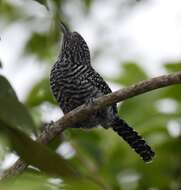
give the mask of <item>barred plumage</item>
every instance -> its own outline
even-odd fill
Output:
[[[112,92],[107,83],[103,79],[93,68],[90,63],[90,55],[88,47],[81,35],[76,32],[70,32],[66,26],[62,22],[62,29],[64,34],[61,54],[59,56],[57,61],[54,65],[51,72],[50,81],[51,88],[54,95],[56,99],[64,113],[66,113],[83,104],[90,101],[91,99],[99,97]],[[133,130],[126,122],[119,118],[117,111],[116,103],[111,106],[94,114],[87,120],[85,122],[77,123],[74,127],[90,128],[94,127],[99,124],[106,128],[111,128],[129,144],[142,158],[145,162],[152,160],[154,153],[151,149],[141,137],[138,133]]]

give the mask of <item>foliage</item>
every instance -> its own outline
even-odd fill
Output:
[[[128,100],[119,105],[119,112],[120,116],[130,123],[133,127],[143,135],[156,152],[156,157],[154,161],[147,165],[110,129],[106,130],[99,128],[86,131],[79,129],[70,129],[65,132],[63,137],[56,142],[60,143],[59,148],[68,143],[70,156],[67,157],[58,151],[59,155],[52,151],[57,151],[57,146],[52,146],[50,151],[48,147],[38,144],[29,137],[36,135],[41,127],[36,125],[34,121],[41,115],[41,106],[48,102],[48,104],[57,105],[50,92],[48,74],[35,84],[28,93],[26,100],[22,103],[18,99],[15,92],[8,81],[5,76],[0,75],[0,125],[1,129],[0,140],[0,159],[3,159],[10,152],[14,151],[23,158],[31,165],[40,169],[40,171],[34,168],[28,169],[21,175],[0,183],[0,189],[9,190],[24,190],[33,189],[37,190],[66,189],[92,189],[112,189],[116,190],[121,189],[143,190],[148,189],[177,189],[181,188],[181,167],[180,163],[181,153],[180,145],[181,141],[180,134],[181,118],[181,106],[180,85],[157,90]],[[55,60],[59,34],[58,28],[54,22],[61,18],[66,18],[66,14],[62,11],[59,16],[59,13],[65,1],[50,0],[52,1],[37,0],[37,6],[46,6],[47,15],[54,13],[52,17],[41,18],[41,23],[50,23],[48,30],[43,31],[32,31],[30,36],[25,45],[23,56],[34,56],[43,63],[50,69],[50,65],[46,63],[52,64],[52,60]],[[150,77],[137,63],[131,62],[120,64],[120,75],[111,79],[115,84],[127,86]],[[24,11],[19,11],[20,8],[10,1],[2,1],[0,4],[0,14],[1,18],[7,25],[25,20],[30,24],[29,20],[38,19],[30,16]],[[167,73],[181,71],[181,62],[176,63],[165,63],[165,70]],[[86,13],[91,9],[92,0],[82,0]],[[80,175],[79,179],[76,177],[72,178],[72,169],[69,168],[70,164]],[[171,133],[172,128],[178,131],[178,133]],[[162,109],[162,104],[166,104],[166,108]],[[171,103],[174,109],[168,109]],[[42,124],[46,122],[40,118]],[[35,107],[37,112],[33,114]]]
[[[0,120],[9,125],[14,126],[15,126],[24,130],[25,131],[30,132],[36,129],[35,125],[31,117],[28,112],[26,107],[21,103],[19,101],[13,89],[9,83],[6,78],[0,75],[0,85],[1,89],[0,94]]]
[[[35,125],[29,113],[25,108],[18,100],[14,91],[6,79],[2,76],[0,76],[0,88],[1,86],[0,101],[1,106],[0,113],[0,119],[1,133],[5,132],[9,137],[14,149],[28,164],[32,164],[33,166],[37,167],[43,171],[54,174],[62,176],[67,176],[74,175],[73,170],[67,165],[66,161],[57,154],[52,151],[45,146],[34,141],[22,131],[27,131],[27,133],[31,134],[31,132],[35,132]],[[28,131],[29,128],[33,129]]]

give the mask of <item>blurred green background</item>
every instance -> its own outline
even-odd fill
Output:
[[[152,163],[146,164],[111,130],[105,130],[101,128],[96,128],[91,130],[71,129],[66,130],[62,136],[55,139],[47,149],[43,147],[41,153],[39,145],[33,144],[27,136],[34,137],[42,131],[45,123],[58,119],[62,114],[51,94],[49,83],[49,72],[58,55],[61,37],[57,20],[62,19],[73,29],[77,30],[84,21],[91,19],[91,15],[97,14],[96,4],[102,5],[105,1],[81,0],[77,1],[69,0],[39,0],[35,1],[27,0],[0,0],[0,56],[1,61],[0,92],[0,124],[1,128],[0,139],[0,167],[1,175],[17,158],[17,153],[33,165],[42,168],[42,172],[34,167],[28,168],[23,174],[0,183],[0,189],[7,190],[58,190],[64,189],[79,190],[83,189],[90,190],[106,189],[115,190],[181,190],[181,184],[181,84],[147,93],[127,100],[119,105],[119,114],[138,131],[155,150],[156,156]],[[99,70],[110,84],[113,90],[128,86],[139,81],[152,77],[153,73],[149,72],[149,65],[140,64],[134,56],[130,59],[124,57],[125,48],[130,48],[123,40],[118,42],[117,47],[120,52],[119,56],[116,50],[111,52],[112,62],[108,63],[109,59],[105,56],[106,52],[113,48],[109,42],[106,43],[106,35],[116,39],[115,35],[104,28],[107,22],[111,25],[109,19],[97,26],[97,33],[102,34],[105,43],[101,44],[101,40],[97,41],[93,34],[89,36],[92,25],[85,24],[82,31],[90,47],[93,66]],[[129,0],[120,2],[120,6],[111,19],[121,21],[137,9],[142,9],[145,4],[151,2],[146,0],[140,1]],[[160,73],[171,73],[181,70],[181,63],[178,58],[173,60],[167,59],[159,63],[152,64],[160,64]],[[65,163],[71,166],[83,176],[79,179],[70,177],[64,174],[70,173],[68,167],[64,167]],[[10,44],[6,45],[6,39],[8,35],[13,40],[12,44],[19,43],[18,39],[22,38],[22,44],[17,44],[17,48]],[[8,29],[15,26],[11,36],[8,34]],[[107,67],[114,71],[108,72],[101,71]],[[102,14],[106,14],[106,10],[98,11]],[[20,32],[26,28],[26,35]],[[22,50],[20,52],[16,51],[20,45]],[[60,160],[53,151],[57,152],[60,156]],[[56,175],[51,174],[57,168]],[[22,77],[31,76],[29,80]],[[111,5],[118,1],[108,2]],[[50,169],[48,165],[56,165]],[[14,64],[7,65],[8,61]],[[22,134],[21,130],[27,134]],[[39,162],[44,163],[42,166]],[[1,45],[5,41],[5,45]]]

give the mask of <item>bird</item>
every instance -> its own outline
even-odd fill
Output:
[[[62,110],[64,114],[69,112],[81,105],[92,102],[96,98],[103,96],[112,92],[110,88],[101,75],[92,67],[91,62],[90,52],[87,44],[83,37],[79,33],[75,31],[71,32],[65,23],[61,22],[60,24],[63,35],[63,38],[60,52],[57,60],[52,67],[50,75],[50,84],[52,92],[59,106]],[[112,105],[107,107],[92,114],[89,118],[84,121],[79,122],[74,125],[73,128],[77,128],[90,129],[99,125],[106,129],[110,128],[118,134],[123,140],[127,142],[130,147],[135,150],[135,151],[146,163],[152,161],[155,154],[151,148],[145,141],[129,124],[119,117],[118,113],[117,104]]]

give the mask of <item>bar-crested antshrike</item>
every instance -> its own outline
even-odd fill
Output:
[[[91,62],[89,49],[84,39],[79,33],[75,32],[71,32],[64,23],[61,23],[61,27],[63,32],[63,36],[62,49],[57,61],[54,65],[51,71],[50,82],[53,94],[58,102],[61,109],[63,110],[64,114],[85,103],[89,103],[95,98],[96,98],[112,92],[108,85],[104,80],[94,69],[91,65]],[[98,113],[93,114],[85,121],[75,124],[74,127],[81,128],[90,128],[100,125],[106,129],[111,128],[129,144],[142,158],[146,162],[151,161],[154,155],[154,153],[151,149],[137,132],[132,129],[126,122],[119,117],[117,109],[116,104],[111,106],[97,112]]]

